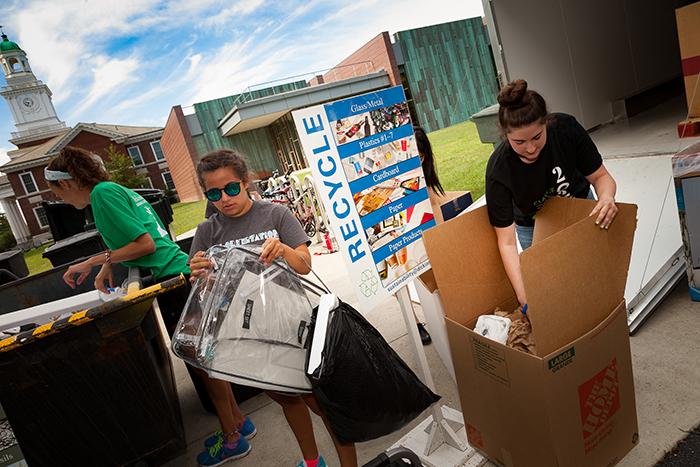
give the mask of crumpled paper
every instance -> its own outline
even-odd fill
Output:
[[[497,308],[494,311],[494,315],[507,318],[511,320],[511,324],[509,330],[508,337],[506,345],[517,350],[536,355],[536,349],[534,339],[532,335],[532,331],[531,324],[527,315],[522,313],[522,307],[518,307],[515,311],[511,312],[504,311]]]

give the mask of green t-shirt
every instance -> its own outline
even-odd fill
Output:
[[[125,261],[121,264],[150,269],[155,280],[165,276],[190,273],[187,263],[188,256],[172,241],[148,202],[141,196],[134,191],[112,182],[102,182],[94,186],[90,196],[93,214],[96,226],[108,248],[114,250],[121,248],[145,233],[150,234],[157,249],[152,253],[130,261]]]

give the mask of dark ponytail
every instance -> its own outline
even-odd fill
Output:
[[[79,186],[86,188],[91,188],[99,183],[110,179],[109,174],[105,168],[103,161],[96,155],[79,148],[67,146],[60,151],[59,155],[50,160],[47,167],[48,170],[64,172],[69,173]],[[47,183],[54,185],[58,185],[58,181],[47,181]]]
[[[431,144],[423,128],[419,126],[414,126],[414,130],[418,152],[423,156],[422,167],[426,180],[426,185],[440,195],[443,196],[445,192],[439,180],[435,166]]]
[[[507,84],[499,93],[497,99],[500,107],[498,112],[499,124],[503,132],[506,133],[512,129],[529,125],[536,122],[546,123],[549,115],[545,101],[540,94],[532,90],[528,90],[526,80],[518,79]]]

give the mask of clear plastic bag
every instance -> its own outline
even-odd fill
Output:
[[[310,392],[311,386],[304,372],[312,311],[318,302],[320,290],[312,283],[301,278],[280,258],[267,267],[259,260],[261,246],[252,246],[228,248],[218,245],[209,249],[205,255],[213,262],[213,270],[196,281],[172,339],[172,348],[176,355],[192,365],[204,369],[213,377],[264,389],[291,392]]]

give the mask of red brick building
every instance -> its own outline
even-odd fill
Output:
[[[101,156],[104,160],[108,162],[107,151],[110,145],[117,151],[130,156],[138,172],[146,176],[146,188],[167,189],[175,190],[160,144],[160,139],[163,132],[162,128],[99,124],[93,123],[80,123],[71,129],[67,128],[59,134],[37,145],[25,145],[13,151],[8,152],[11,161],[2,166],[2,171],[6,174],[32,238],[38,241],[48,238],[49,233],[47,220],[40,203],[45,200],[56,200],[44,179],[43,171],[50,158],[59,153],[61,149],[67,146],[79,147]]]
[[[328,82],[337,81],[383,69],[388,73],[392,85],[397,85],[401,84],[401,78],[389,32],[382,32],[373,38],[334,67],[323,75],[322,82]]]
[[[181,106],[177,105],[172,108],[163,132],[161,140],[163,153],[167,155],[168,164],[171,168],[172,180],[177,189],[179,198],[184,201],[192,201],[204,199],[202,191],[198,183],[196,175],[197,152]]]

